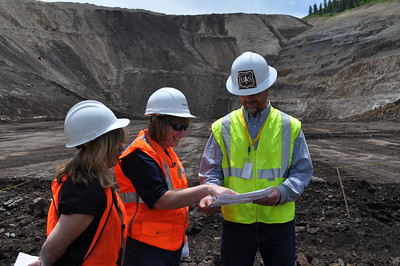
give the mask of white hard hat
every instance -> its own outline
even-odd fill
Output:
[[[103,104],[97,101],[91,100],[85,100],[74,105],[69,111],[66,116],[64,124],[64,130],[67,141],[66,147],[69,148],[78,146],[95,139],[104,134],[115,129],[125,127],[129,124],[130,120],[125,118],[117,119],[113,112]]]
[[[236,58],[232,65],[231,70],[231,76],[227,79],[226,86],[227,90],[231,93],[235,95],[244,96],[256,94],[263,91],[267,89],[275,82],[277,77],[277,73],[276,69],[268,65],[267,61],[260,54],[250,52],[246,52]]]
[[[178,117],[189,118],[196,118],[195,116],[191,115],[188,106],[186,98],[183,93],[178,90],[174,88],[169,87],[165,87],[159,89],[152,94],[149,98],[146,106],[145,115],[169,115]]]

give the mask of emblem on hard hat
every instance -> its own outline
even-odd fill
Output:
[[[239,71],[238,74],[238,81],[239,89],[245,89],[256,88],[257,86],[255,76],[253,70],[248,70],[244,71]]]

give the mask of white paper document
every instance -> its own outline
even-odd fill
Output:
[[[189,253],[190,255],[189,251],[188,240],[186,240],[186,242],[182,250],[181,258],[182,256],[182,258],[189,257]]]
[[[272,191],[273,187],[268,187],[268,188],[250,192],[241,194],[235,195],[222,194],[217,197],[215,201],[213,201],[210,205],[210,207],[214,207],[226,205],[240,204],[243,203],[250,203],[254,201],[265,197],[269,195]]]
[[[15,266],[25,266],[38,260],[38,256],[34,256],[26,254],[27,253],[20,252],[18,255],[18,256],[14,265]]]

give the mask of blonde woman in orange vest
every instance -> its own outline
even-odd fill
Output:
[[[120,157],[120,161],[114,170],[117,181],[117,190],[126,207],[128,219],[128,235],[124,266],[137,265],[179,265],[182,251],[186,241],[185,232],[188,225],[188,205],[194,204],[211,196],[217,196],[222,193],[227,194],[237,194],[231,190],[223,187],[211,185],[202,185],[188,188],[188,184],[181,161],[173,150],[185,136],[191,119],[196,117],[190,114],[185,96],[179,90],[172,88],[161,88],[152,94],[148,100],[145,115],[151,116],[150,123],[147,129],[141,131],[133,142]]]
[[[96,101],[88,100],[79,103],[72,107],[65,118],[64,128],[67,141],[66,148],[75,147],[79,149],[74,158],[61,167],[52,185],[53,199],[49,208],[47,224],[47,238],[41,249],[39,260],[30,266],[46,265],[122,265],[123,248],[126,240],[126,233],[124,220],[125,210],[122,202],[114,190],[114,182],[110,168],[116,165],[119,157],[124,149],[123,144],[125,135],[122,128],[129,124],[129,119],[117,119],[111,110],[101,103]]]

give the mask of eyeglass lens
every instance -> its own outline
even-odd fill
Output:
[[[170,124],[173,129],[173,130],[178,131],[186,130],[184,131],[186,131],[189,125],[179,124],[172,123]]]

